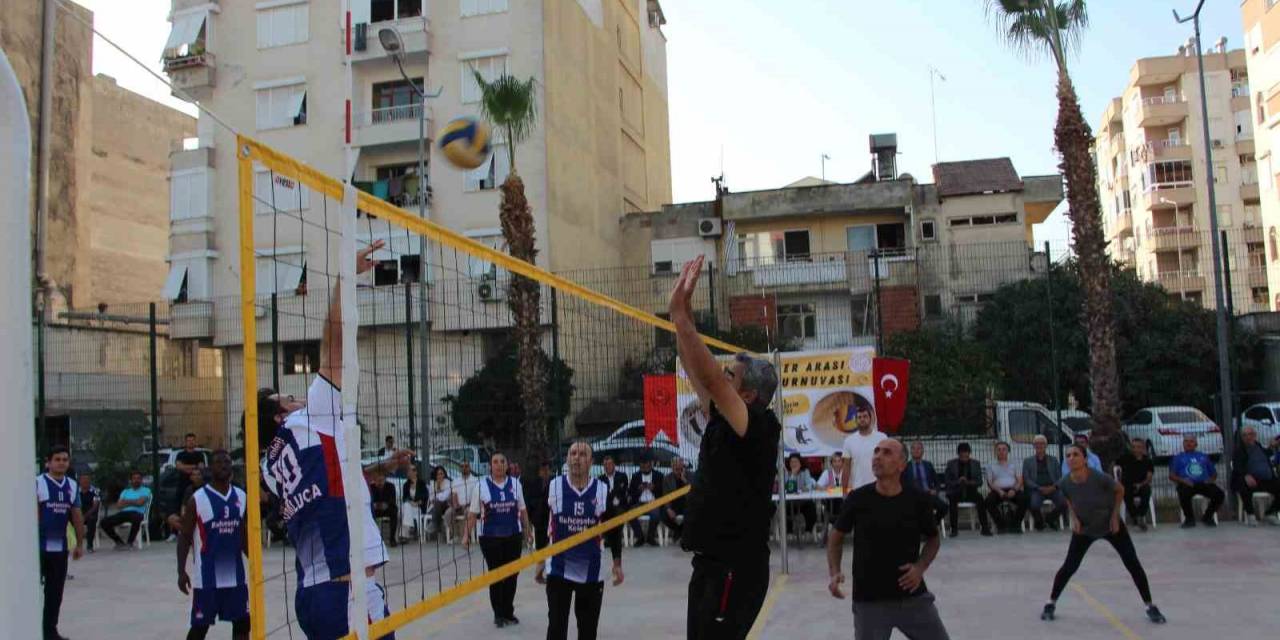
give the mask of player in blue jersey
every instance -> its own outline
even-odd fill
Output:
[[[250,632],[246,572],[243,557],[247,552],[246,494],[243,490],[231,484],[232,464],[229,454],[223,449],[212,453],[209,471],[212,479],[195,490],[183,508],[177,547],[178,589],[185,594],[192,593],[191,624],[186,640],[203,640],[217,619],[232,623],[232,638],[246,640]],[[193,567],[196,578],[194,586],[186,570],[187,553],[193,546],[195,550]]]
[[[567,638],[569,610],[573,603],[580,640],[595,640],[603,597],[602,538],[596,537],[552,557],[537,567],[536,581],[546,584],[549,613],[547,640],[563,640]],[[550,512],[549,536],[552,544],[606,521],[615,515],[606,484],[597,478],[591,478],[592,449],[585,441],[571,445],[568,455],[569,475],[555,478],[550,483],[548,497]],[[605,535],[611,551],[613,585],[620,585],[623,581],[621,529],[616,527]]]
[[[259,424],[275,431],[264,455],[265,483],[281,499],[280,513],[295,551],[298,590],[294,604],[300,629],[311,640],[335,640],[348,634],[351,570],[349,558],[350,542],[343,475],[347,456],[343,426],[342,372],[343,368],[342,305],[340,290],[335,284],[322,333],[319,375],[311,382],[305,403],[271,394],[259,394]],[[388,554],[372,515],[367,482],[362,478],[358,481],[360,510],[363,515],[363,567],[366,576],[367,618],[371,622],[388,616],[385,591],[373,578],[375,570],[387,562]],[[401,448],[385,461],[363,469],[366,474],[378,468],[388,473],[409,465],[414,452]],[[364,273],[374,267],[370,255],[385,245],[378,240],[356,253],[356,274]]]
[[[37,477],[36,486],[41,574],[44,582],[43,634],[45,640],[64,640],[57,628],[68,566],[68,555],[77,561],[83,554],[85,529],[81,512],[78,484],[66,476],[70,461],[68,448],[56,445],[50,451],[46,460],[47,472]],[[68,552],[67,527],[69,521],[75,527],[76,541],[75,548]]]

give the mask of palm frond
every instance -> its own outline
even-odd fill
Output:
[[[984,0],[986,15],[1001,32],[1010,48],[1032,62],[1047,54],[1063,69],[1067,55],[1078,49],[1083,31],[1088,25],[1086,0]]]
[[[508,144],[513,146],[525,140],[536,123],[537,112],[536,103],[536,86],[535,79],[520,80],[510,75],[504,74],[496,78],[492,82],[488,81],[478,72],[473,70],[474,77],[481,90],[481,107],[483,115],[494,125],[504,130],[509,137]]]

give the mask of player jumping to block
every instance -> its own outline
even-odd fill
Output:
[[[267,449],[264,464],[269,471],[268,486],[282,499],[281,511],[290,541],[296,550],[297,592],[294,606],[300,628],[309,640],[336,640],[348,634],[351,570],[349,559],[350,543],[343,478],[347,457],[342,420],[342,301],[336,284],[323,328],[319,372],[308,389],[306,404],[285,415]],[[358,499],[363,516],[365,576],[372,578],[376,569],[386,563],[389,557],[371,511],[368,484],[361,478]],[[379,620],[389,615],[384,588],[371,578],[366,584],[369,621]],[[284,405],[268,396],[260,396],[259,424],[274,427],[281,415],[300,404]],[[390,472],[408,465],[414,452],[401,448],[388,459],[363,469],[366,474],[378,468]],[[367,272],[374,266],[369,256],[385,244],[378,240],[356,253],[356,274]]]
[[[178,589],[185,594],[192,593],[191,624],[186,640],[203,640],[218,618],[232,624],[232,637],[237,640],[248,640],[250,632],[246,572],[243,557],[247,552],[246,495],[243,490],[231,484],[232,462],[226,450],[217,450],[212,455],[209,471],[212,479],[191,494],[183,510],[177,546]],[[187,552],[194,546],[193,566],[196,579],[194,586],[186,570]]]

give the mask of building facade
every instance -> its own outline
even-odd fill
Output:
[[[633,302],[656,311],[664,310],[670,276],[696,255],[707,255],[717,291],[710,306],[719,329],[749,325],[763,326],[785,348],[826,348],[875,343],[877,335],[909,330],[950,317],[969,322],[996,287],[1043,272],[1047,263],[1031,242],[1031,227],[1043,221],[1064,197],[1060,175],[1019,177],[1008,157],[936,164],[932,183],[921,183],[909,175],[895,173],[891,163],[876,161],[874,170],[854,183],[785,187],[780,189],[723,194],[717,201],[674,205],[655,213],[628,215],[622,223],[627,236],[650,240],[627,244],[629,264],[649,263],[653,280],[652,299]],[[896,156],[896,142],[887,147],[888,136],[873,136],[872,151],[879,159]]]
[[[69,309],[152,300],[165,278],[169,220],[168,173],[171,147],[195,132],[195,118],[121,88],[108,76],[92,74],[92,12],[73,3],[7,2],[0,6],[0,43],[15,70],[26,99],[32,133],[32,175],[20,178],[38,184],[41,91],[53,92],[49,145],[49,200],[45,208],[45,250],[32,273],[43,272],[49,293],[48,317]],[[56,10],[52,86],[41,87],[44,6]],[[35,221],[40,204],[36,188],[32,189],[31,217]]]
[[[1272,156],[1273,150],[1280,148],[1280,131],[1276,128],[1280,121],[1280,57],[1280,50],[1275,46],[1280,40],[1280,11],[1275,8],[1276,3],[1268,0],[1244,0],[1241,4],[1245,45],[1244,51],[1250,82],[1250,92],[1246,93],[1254,130],[1254,142],[1257,167],[1257,192],[1260,197],[1261,223],[1265,236],[1264,247],[1259,249],[1257,261],[1264,265],[1270,293],[1265,310],[1280,311],[1280,242],[1277,237],[1280,232],[1280,186],[1276,183],[1280,164]]]
[[[1210,151],[1212,156],[1215,194],[1220,230],[1224,232],[1231,277],[1231,306],[1237,314],[1269,309],[1270,292],[1265,271],[1263,219],[1250,90],[1250,77],[1245,50],[1228,50],[1224,39],[1203,53],[1208,114],[1201,109],[1200,79],[1193,41],[1180,47],[1175,55],[1139,59],[1132,67],[1122,95],[1109,101],[1097,130],[1095,148],[1104,227],[1112,257],[1136,270],[1142,279],[1158,283],[1174,296],[1212,308],[1215,303],[1207,174]],[[1202,130],[1207,119],[1211,148],[1206,150]]]
[[[554,270],[586,265],[621,266],[619,217],[629,212],[654,210],[671,199],[664,16],[658,0],[443,0],[347,0],[340,2],[297,0],[245,3],[173,0],[172,32],[163,55],[168,76],[181,91],[244,133],[315,168],[415,212],[424,200],[429,219],[501,251],[498,187],[512,170],[499,130],[490,159],[473,171],[451,166],[434,147],[434,132],[453,117],[482,115],[476,73],[490,80],[504,73],[536,82],[537,122],[514,158],[535,220],[539,266]],[[369,379],[385,376],[373,400],[362,399],[361,423],[377,434],[393,433],[408,442],[404,400],[410,391],[410,370],[419,373],[414,392],[429,399],[433,419],[448,416],[446,398],[491,357],[510,320],[501,301],[477,298],[488,269],[421,261],[416,244],[389,238],[394,250],[373,255],[380,264],[370,287],[361,287],[361,359]],[[198,146],[173,155],[170,268],[163,295],[173,302],[173,335],[224,348],[229,378],[242,378],[239,318],[238,194],[234,134],[201,116]],[[258,379],[287,393],[301,393],[314,369],[325,303],[319,295],[306,296],[307,273],[315,291],[330,247],[314,230],[323,218],[323,196],[255,167],[253,192],[260,214],[255,221],[259,265],[256,294],[277,299],[283,353],[258,361]],[[410,311],[399,291],[418,281],[423,262],[468,281],[431,287],[432,304],[429,364],[417,355],[381,363],[385,353],[405,354]],[[380,33],[389,28],[399,33],[404,73],[427,92],[442,91],[424,105],[384,47]],[[426,176],[418,176],[419,117],[426,119]],[[391,232],[360,224],[362,240],[385,238]],[[243,407],[242,390],[231,384],[228,406]],[[238,430],[237,411],[228,411],[228,432]],[[444,433],[448,426],[443,418],[429,426]]]

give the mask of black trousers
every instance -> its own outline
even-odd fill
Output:
[[[637,541],[657,541],[657,529],[661,516],[658,509],[654,509],[648,513],[647,530],[643,529],[639,518],[633,519],[629,524]]]
[[[1182,512],[1187,521],[1194,521],[1193,496],[1198,495],[1205,495],[1210,501],[1204,515],[1208,517],[1216,513],[1225,499],[1225,495],[1221,488],[1211,482],[1203,482],[1190,487],[1181,484],[1177,485],[1176,490]]]
[[[578,583],[548,575],[546,586],[549,622],[546,640],[566,640],[568,636],[568,626],[570,607],[572,603],[577,626],[579,640],[596,640],[603,593],[604,582],[586,583]]]
[[[520,558],[523,547],[523,537],[519,534],[506,537],[481,536],[479,540],[482,553],[489,571]],[[492,609],[496,617],[510,619],[514,617],[514,600],[516,592],[518,573],[489,586],[489,596]]]
[[[1144,603],[1148,604],[1153,602],[1146,574],[1137,556],[1134,546],[1126,528],[1122,524],[1120,530],[1103,538],[1116,550],[1134,582]],[[1056,601],[1070,579],[1079,567],[1088,549],[1098,539],[1073,533],[1065,560],[1055,577],[1050,599]]]
[[[86,531],[86,537],[85,541],[87,549],[91,551],[94,550],[94,538],[99,524],[95,513],[92,517],[86,515],[84,519],[84,523]]]
[[[1268,515],[1280,512],[1280,479],[1259,481],[1256,487],[1251,488],[1242,480],[1236,484],[1236,489],[1242,499],[1244,512],[1249,515],[1255,515],[1255,506],[1253,500],[1253,494],[1259,492],[1271,494],[1272,498],[1267,510]]]
[[[250,619],[247,617],[232,622],[232,636],[233,640],[246,640],[249,638],[250,626]],[[200,625],[198,626],[192,626],[189,630],[185,640],[205,640],[212,625]]]
[[[40,564],[41,574],[44,582],[43,633],[46,638],[57,637],[57,630],[65,583],[68,570],[68,551],[56,552],[42,551],[40,557]]]
[[[689,640],[742,640],[747,636],[764,602],[769,584],[769,554],[767,550],[729,563],[701,554],[695,554],[692,562],[693,570],[689,585],[687,624],[687,636]]]
[[[951,530],[954,534],[958,533],[959,502],[970,502],[976,505],[980,526],[985,531],[990,529],[987,511],[984,507],[983,499],[977,487],[965,487],[957,491],[951,491],[947,493],[949,505],[949,522]]]
[[[530,521],[534,531],[535,545],[535,550],[545,548],[549,543],[548,527],[549,519],[548,514],[544,513],[534,514],[530,513]]]
[[[1024,493],[1018,492],[1011,498],[1003,497],[994,491],[990,491],[984,501],[984,507],[988,512],[991,520],[995,522],[1000,530],[1011,530],[1020,528],[1027,509],[1027,501]],[[1006,503],[1013,505],[1014,513],[1011,519],[1006,518],[1001,507]]]
[[[1124,499],[1127,511],[1130,519],[1144,518],[1149,516],[1149,505],[1151,497],[1151,485],[1145,485],[1139,488],[1134,485],[1124,485],[1125,495]]]
[[[135,511],[123,511],[107,517],[102,520],[101,525],[105,534],[117,544],[125,544],[116,532],[116,527],[126,524],[130,525],[128,540],[128,544],[133,544],[138,534],[140,527],[143,523],[143,514]]]
[[[671,517],[666,508],[662,508],[662,522],[673,532],[673,538],[678,542],[682,534],[682,524],[677,522],[676,519]],[[683,508],[673,509],[678,517],[683,515]]]

